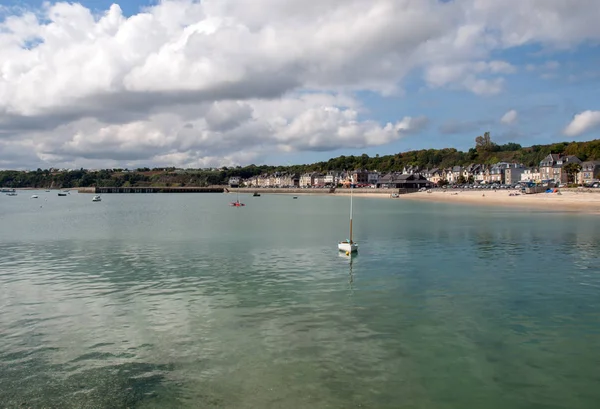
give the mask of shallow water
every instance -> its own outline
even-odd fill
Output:
[[[0,407],[115,408],[353,408],[596,408],[600,399],[600,223],[598,217],[379,199],[355,198],[354,236],[360,245],[359,255],[351,259],[336,252],[336,241],[347,238],[348,201],[346,197],[241,196],[247,207],[229,208],[232,195],[208,194],[104,195],[101,203],[92,203],[90,195],[72,193],[67,197],[41,191],[37,200],[25,191],[14,197],[0,195]]]

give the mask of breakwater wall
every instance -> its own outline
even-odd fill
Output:
[[[82,187],[77,189],[79,193],[103,194],[122,193],[234,193],[251,194],[255,193],[264,194],[288,194],[292,195],[305,194],[332,195],[348,195],[351,193],[349,188],[338,188],[334,189],[324,188],[241,188],[232,188],[225,186],[212,186],[210,187]],[[354,194],[373,194],[390,195],[394,193],[411,193],[405,189],[383,189],[361,188],[356,188],[352,190]]]
[[[532,186],[534,187],[529,187],[525,188],[525,193],[528,194],[534,194],[541,193],[545,192],[548,188],[547,187],[537,186]]]
[[[112,194],[125,193],[123,194],[142,193],[150,194],[148,193],[224,193],[224,187],[87,187],[85,188],[79,188],[77,192],[81,193]]]

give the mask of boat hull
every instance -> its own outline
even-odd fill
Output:
[[[338,247],[339,251],[347,252],[350,253],[357,252],[358,248],[358,244],[354,242],[352,243],[344,242],[340,242],[339,244],[338,242]]]

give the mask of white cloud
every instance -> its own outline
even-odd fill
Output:
[[[86,118],[63,125],[50,132],[45,131],[29,132],[24,139],[30,141],[29,150],[41,160],[50,161],[66,167],[91,166],[103,161],[107,163],[124,163],[131,167],[147,164],[173,165],[185,167],[227,165],[236,165],[259,159],[270,153],[300,151],[321,151],[342,148],[359,148],[382,145],[421,131],[427,124],[427,117],[406,117],[394,123],[381,124],[370,120],[359,120],[360,107],[353,99],[325,94],[309,94],[305,95],[292,95],[276,100],[220,101],[196,106],[194,110],[201,113],[199,117],[188,118],[188,111],[152,114],[146,118],[121,124],[111,124],[91,118]]]
[[[494,0],[455,0],[447,3],[436,0],[325,0],[308,3],[302,0],[203,0],[165,0],[126,18],[117,4],[98,16],[80,4],[47,3],[38,11],[12,14],[4,7],[0,30],[0,133],[2,148],[18,140],[36,154],[16,156],[9,148],[0,150],[2,163],[31,163],[36,161],[176,161],[180,163],[201,163],[255,159],[274,150],[324,150],[344,146],[361,147],[387,143],[417,129],[425,120],[395,118],[385,125],[371,120],[359,101],[352,98],[354,90],[368,90],[387,95],[401,92],[405,76],[415,72],[422,75],[429,86],[463,90],[483,96],[501,93],[509,75],[518,71],[510,62],[491,59],[495,51],[536,42],[546,47],[565,47],[589,40],[600,41],[600,11],[595,0],[580,0],[572,4],[557,0],[539,0],[498,2]]]
[[[563,132],[566,136],[575,137],[597,128],[600,128],[600,111],[594,111],[588,110],[575,115],[572,120],[564,130]]]
[[[511,47],[534,43],[552,47],[566,48],[587,40],[600,41],[600,27],[596,23],[600,17],[600,9],[596,0],[579,0],[575,2],[571,2],[560,0],[507,0],[500,2],[496,0],[465,0],[460,3],[468,10],[468,19],[476,21],[485,26],[489,35],[495,37],[501,47]]]
[[[503,115],[500,121],[501,123],[509,125],[515,124],[518,118],[518,114],[517,111],[513,109],[514,110],[510,110]]]
[[[505,81],[502,77],[490,78],[482,78],[478,75],[493,74],[508,74],[516,72],[516,68],[510,64],[504,61],[491,61],[489,62],[480,61],[472,63],[466,62],[453,64],[437,65],[433,65],[427,68],[425,74],[425,78],[428,84],[433,87],[437,87],[450,86],[451,88],[464,89],[479,95],[493,95],[501,92]]]

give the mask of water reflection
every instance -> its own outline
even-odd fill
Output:
[[[196,218],[197,207],[210,212],[209,202],[194,207],[188,198],[136,202],[134,197],[107,199],[131,202],[121,208],[79,208],[70,209],[80,220],[87,219],[85,230],[70,225],[61,236],[59,222],[15,216],[20,224],[5,226],[16,234],[0,236],[0,402],[9,407],[216,407],[223,408],[290,407],[465,408],[594,407],[600,397],[596,388],[600,337],[597,324],[600,317],[596,284],[600,285],[600,230],[595,219],[525,216],[483,211],[428,213],[431,208],[392,201],[357,202],[361,206],[356,228],[361,237],[361,253],[347,256],[331,246],[340,235],[330,227],[338,212],[335,200],[303,198],[300,223],[281,207],[282,199],[263,196],[259,206],[232,213],[226,207]],[[35,227],[40,235],[28,236],[22,231]],[[167,218],[175,224],[166,226],[154,216]],[[264,223],[272,212],[278,223]],[[99,225],[109,220],[114,224],[109,230]]]
[[[347,254],[342,252],[338,252],[339,257],[343,259],[347,262],[349,267],[349,271],[348,276],[350,289],[353,290],[354,277],[353,272],[353,266],[354,260],[358,257],[358,253],[351,253]]]

